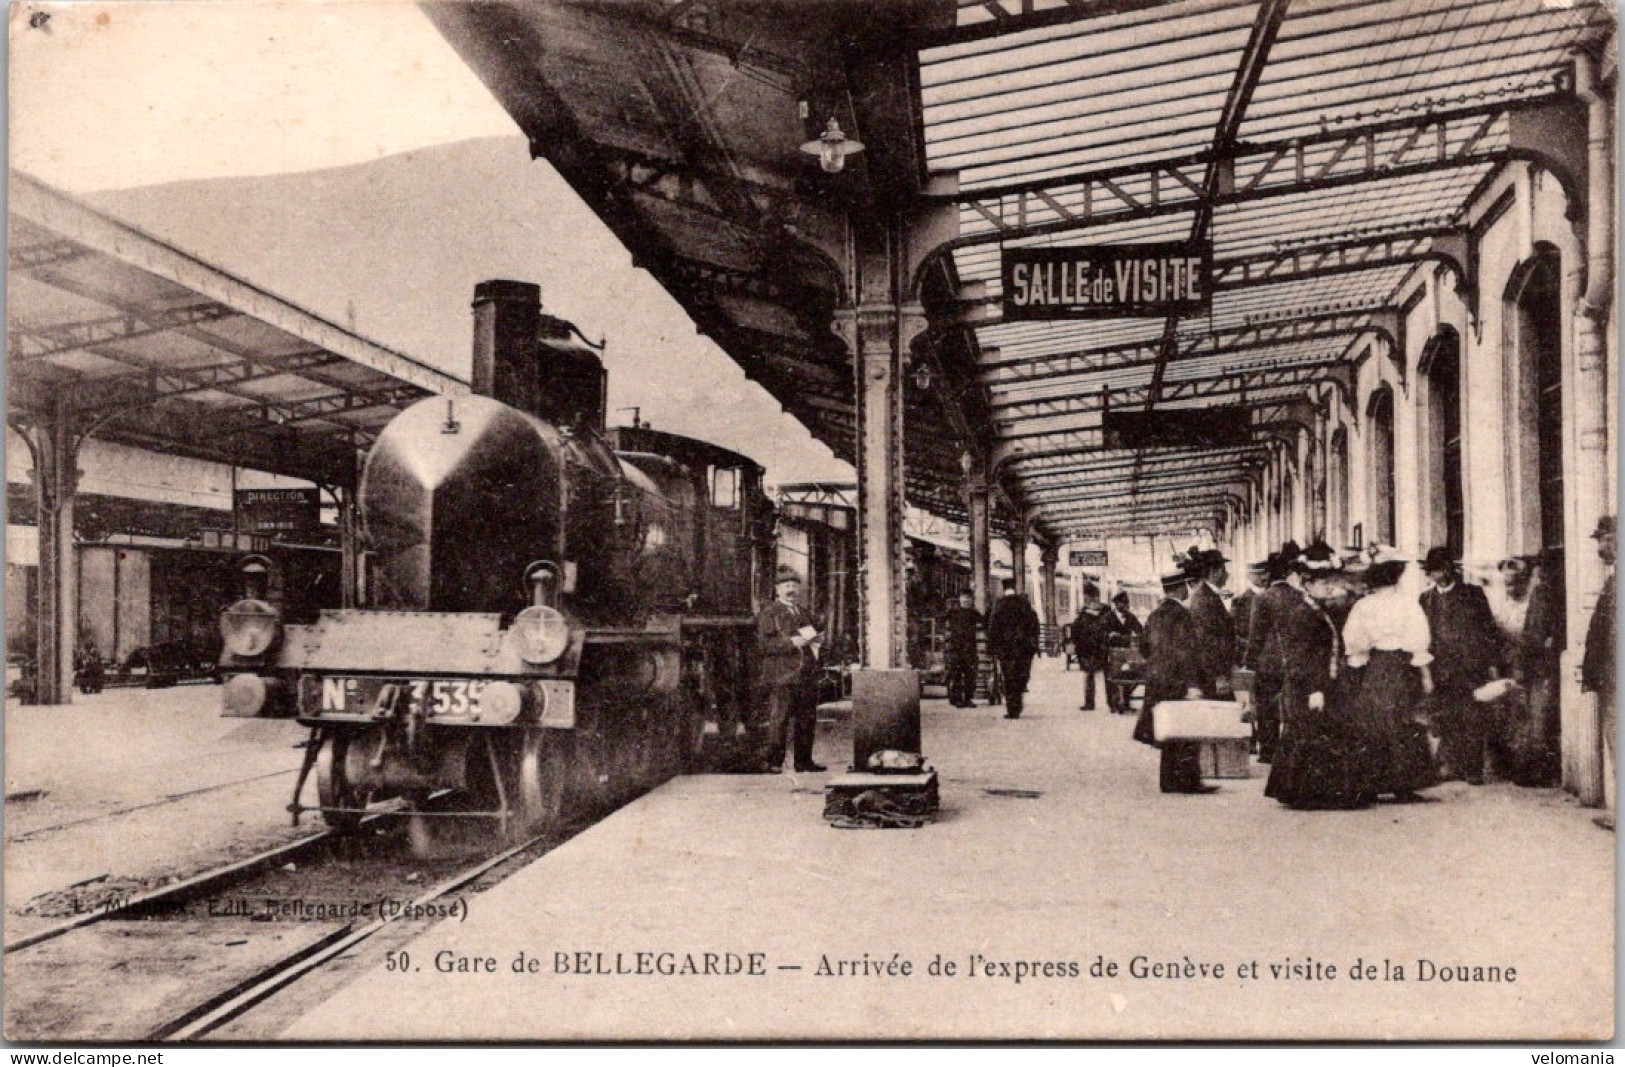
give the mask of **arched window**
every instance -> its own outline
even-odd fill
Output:
[[[1346,542],[1349,532],[1348,509],[1348,445],[1346,428],[1340,425],[1333,433],[1330,440],[1328,468],[1328,503],[1327,507],[1328,525],[1328,539],[1337,545]]]
[[[1562,437],[1563,382],[1562,378],[1560,264],[1556,251],[1547,247],[1513,273],[1507,289],[1507,363],[1510,395],[1508,413],[1516,435],[1513,450],[1514,491],[1511,496],[1513,515],[1527,518],[1514,527],[1513,545],[1526,551],[1564,548],[1564,479]]]
[[[1385,384],[1372,395],[1368,407],[1370,450],[1370,487],[1369,496],[1371,519],[1374,525],[1373,539],[1391,545],[1396,541],[1396,516],[1394,458],[1394,404],[1392,390]]]
[[[1454,559],[1463,557],[1465,519],[1463,494],[1460,365],[1460,348],[1458,334],[1447,326],[1429,342],[1422,361],[1429,384],[1429,412],[1432,425],[1433,460],[1432,505],[1436,519],[1441,523],[1444,543]]]

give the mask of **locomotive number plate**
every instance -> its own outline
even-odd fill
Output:
[[[480,711],[480,696],[487,682],[482,679],[412,679],[395,681],[373,678],[322,677],[316,711],[321,714],[370,715],[376,711],[381,690],[388,684],[399,688],[396,700],[406,702],[396,708],[412,713],[453,717],[474,715]]]

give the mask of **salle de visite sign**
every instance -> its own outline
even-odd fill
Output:
[[[1002,254],[1003,316],[1006,321],[1114,317],[1158,317],[1171,314],[1194,314],[1206,311],[1210,300],[1211,242],[1176,242],[1170,243],[1052,248],[1005,248]]]

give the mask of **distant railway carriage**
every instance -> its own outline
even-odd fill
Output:
[[[370,563],[365,607],[324,611],[309,625],[288,625],[268,602],[250,596],[230,606],[222,620],[226,714],[294,717],[313,731],[293,810],[309,775],[316,776],[320,811],[332,825],[351,826],[372,802],[397,796],[417,806],[444,789],[474,797],[473,808],[517,834],[560,817],[572,794],[603,801],[678,771],[699,757],[710,722],[728,726],[746,713],[754,654],[753,613],[770,583],[772,507],[762,491],[762,468],[748,457],[702,442],[640,427],[606,431],[603,363],[569,324],[541,313],[536,286],[488,281],[475,289],[474,395],[426,399],[402,412],[384,429],[366,458],[357,496]]]

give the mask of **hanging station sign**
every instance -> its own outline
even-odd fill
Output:
[[[235,507],[238,530],[246,533],[259,534],[296,533],[314,529],[319,519],[319,491],[315,488],[266,488],[262,489],[238,489],[235,493]]]
[[[1006,321],[1139,317],[1197,314],[1207,311],[1211,298],[1211,241],[1123,245],[1104,245],[1057,248],[1004,248],[1002,255],[1003,316]]]
[[[1073,568],[1081,568],[1092,567],[1103,568],[1108,565],[1108,551],[1104,549],[1070,549],[1069,554],[1069,566]]]
[[[1104,411],[1102,418],[1104,447],[1108,449],[1140,449],[1162,447],[1240,447],[1252,441],[1250,409],[1237,405],[1219,407],[1152,410],[1123,409]]]

